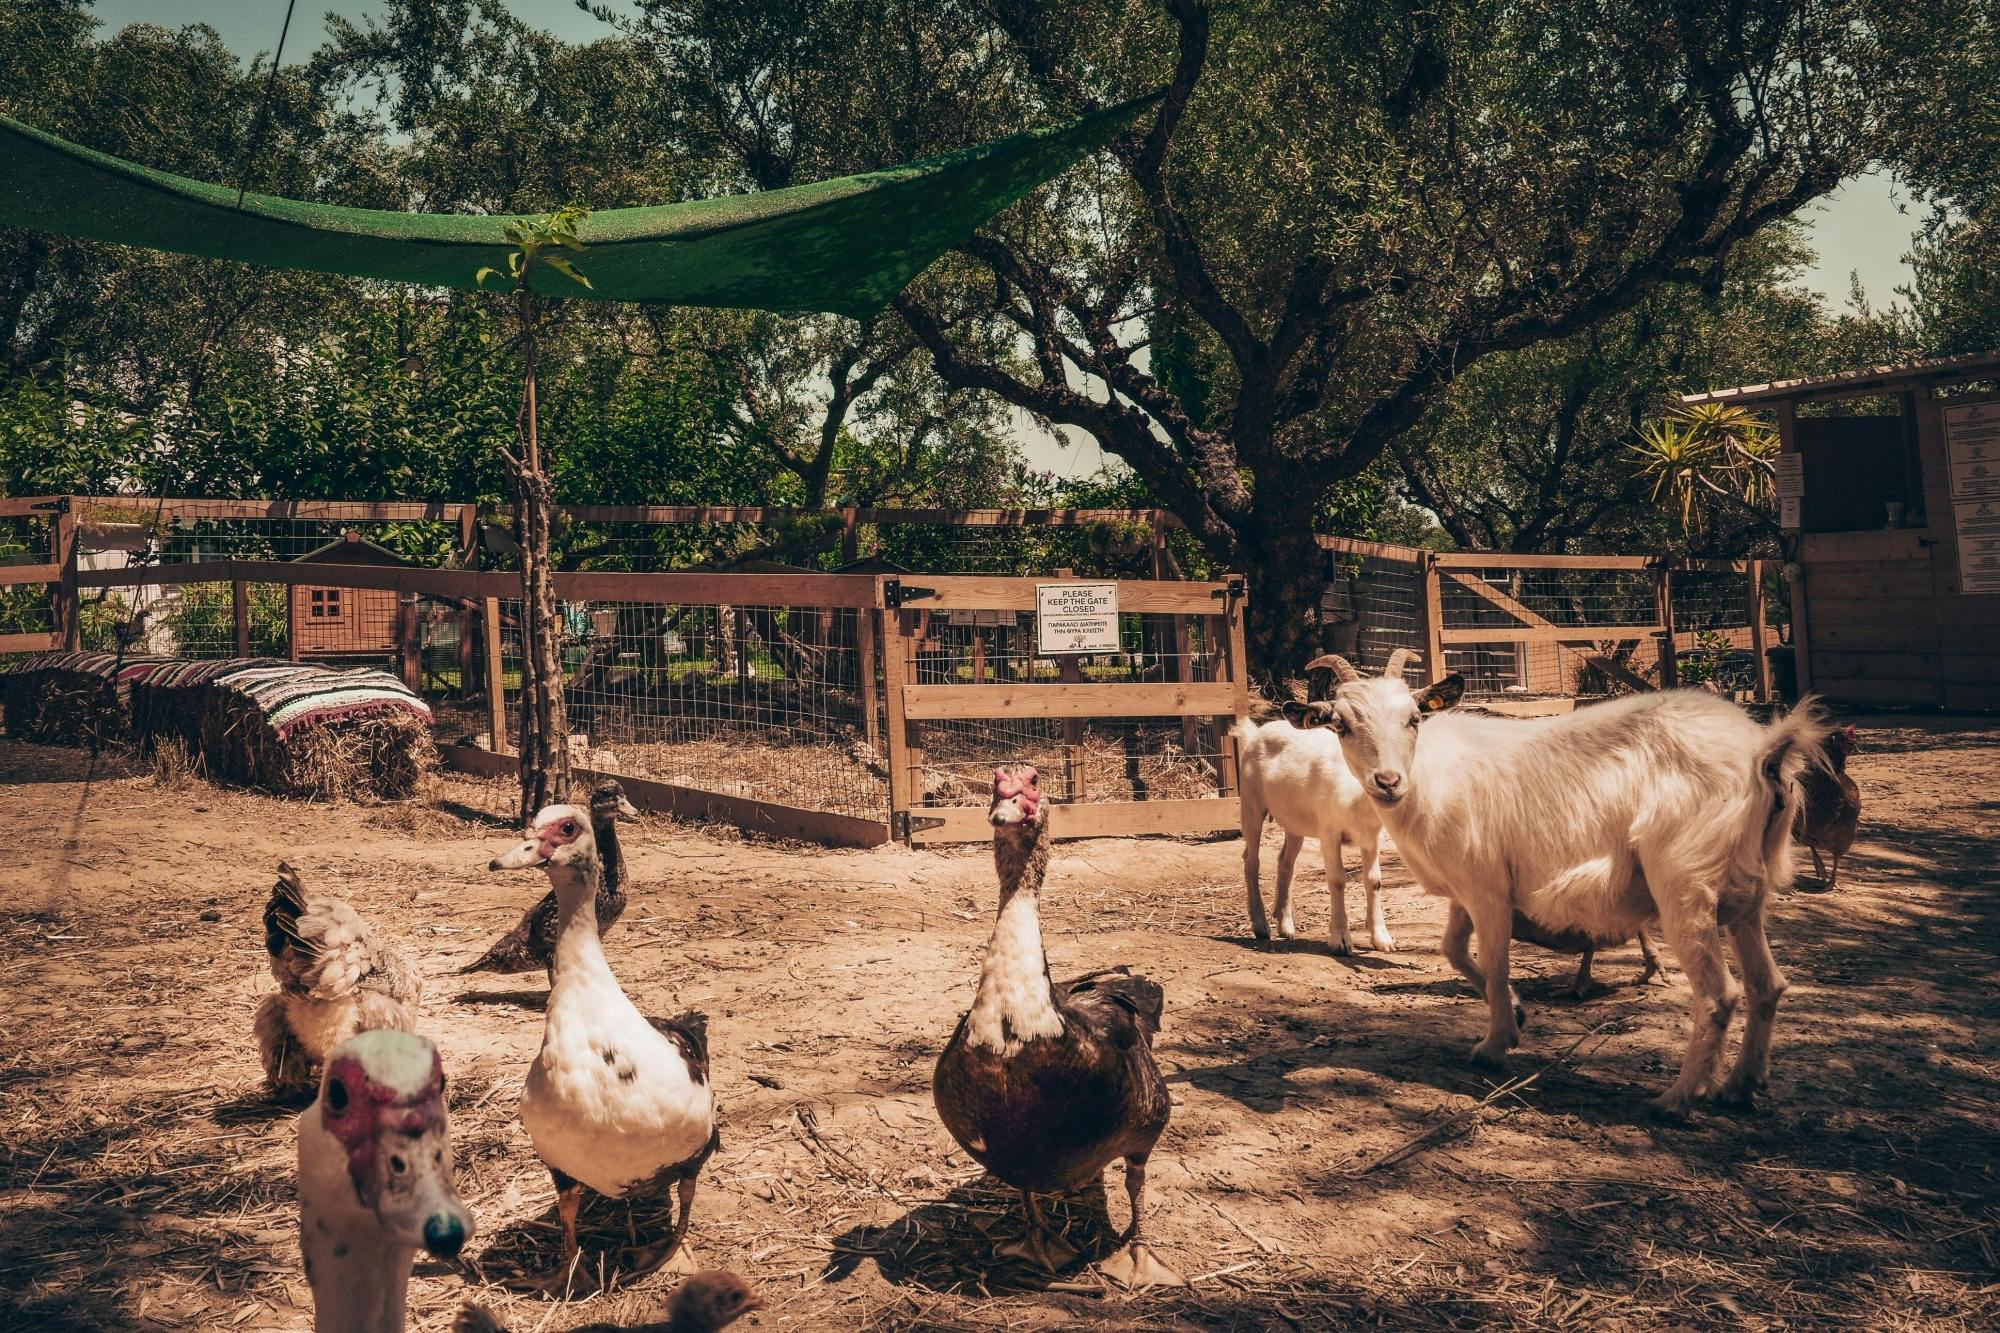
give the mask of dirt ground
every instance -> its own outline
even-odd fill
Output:
[[[1631,946],[1599,959],[1611,993],[1579,1003],[1561,997],[1574,961],[1523,948],[1515,955],[1531,1020],[1504,1092],[1465,1061],[1483,1016],[1435,952],[1444,913],[1389,859],[1389,918],[1403,951],[1337,959],[1325,948],[1325,892],[1305,889],[1299,943],[1248,941],[1235,841],[1130,840],[1060,845],[1045,898],[1048,947],[1056,974],[1127,962],[1165,984],[1168,1023],[1157,1044],[1176,1108],[1149,1175],[1153,1243],[1194,1285],[1180,1294],[1110,1295],[1081,1266],[1051,1280],[993,1255],[1021,1226],[1013,1202],[958,1154],[930,1106],[931,1065],[968,999],[995,895],[990,856],[969,852],[824,852],[647,819],[627,836],[636,897],[608,950],[629,991],[651,1012],[707,1011],[725,1120],[723,1147],[704,1176],[690,1239],[700,1261],[745,1273],[768,1304],[746,1327],[789,1329],[1807,1328],[1992,1328],[1999,1324],[2000,910],[1994,905],[2000,728],[1960,720],[1862,719],[1863,838],[1834,893],[1795,893],[1775,905],[1772,938],[1793,984],[1780,1018],[1772,1097],[1755,1116],[1700,1115],[1684,1129],[1650,1122],[1645,1105],[1678,1066],[1687,991],[1679,970],[1642,992]],[[652,1316],[672,1279],[557,1305],[497,1285],[554,1254],[554,1196],[513,1111],[539,1032],[540,979],[453,976],[545,886],[540,877],[488,875],[485,861],[508,843],[505,787],[452,779],[426,805],[308,806],[116,771],[85,786],[77,753],[0,742],[0,774],[13,842],[0,873],[0,1324],[10,1329],[309,1329],[311,1307],[295,1240],[293,1117],[263,1100],[250,1022],[267,988],[259,913],[280,856],[408,946],[428,975],[423,1028],[444,1049],[461,1191],[479,1224],[463,1268],[422,1261],[412,1288],[412,1327],[441,1331],[468,1296],[488,1302],[519,1332]],[[1073,1240],[1104,1243],[1097,1201],[1065,1201]],[[623,1204],[585,1212],[599,1242],[625,1234]],[[1126,1220],[1115,1167],[1109,1216]]]

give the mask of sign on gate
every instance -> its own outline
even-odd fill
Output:
[[[1035,585],[1037,616],[1037,654],[1044,656],[1119,651],[1117,583],[1113,582],[1041,584]]]

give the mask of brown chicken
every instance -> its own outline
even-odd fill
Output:
[[[1841,860],[1855,841],[1862,801],[1856,783],[1846,774],[1846,760],[1857,748],[1856,729],[1851,725],[1832,731],[1824,741],[1829,768],[1807,767],[1799,777],[1803,800],[1794,826],[1794,836],[1809,849],[1823,890],[1835,887]],[[1832,858],[1831,874],[1822,859],[1822,852]]]

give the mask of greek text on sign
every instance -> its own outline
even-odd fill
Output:
[[[1114,582],[1088,583],[1037,584],[1037,654],[1045,656],[1088,653],[1115,652],[1119,650],[1117,586]]]
[[[2000,404],[1983,403],[1947,408],[1943,413],[1947,450],[1948,468],[1953,498],[1962,500],[2000,496]]]

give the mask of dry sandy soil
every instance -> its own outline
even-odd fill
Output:
[[[770,1329],[1127,1329],[1993,1327],[2000,1322],[2000,1064],[1994,825],[2000,810],[2000,729],[1952,720],[1865,719],[1855,770],[1868,802],[1862,840],[1837,891],[1779,901],[1771,933],[1793,984],[1780,1020],[1773,1094],[1760,1114],[1654,1125],[1644,1105],[1678,1065],[1686,990],[1680,972],[1638,991],[1633,947],[1599,960],[1612,992],[1581,1004],[1561,997],[1573,960],[1519,951],[1531,1023],[1504,1092],[1465,1062],[1482,1014],[1435,952],[1443,914],[1390,860],[1389,916],[1404,951],[1337,959],[1324,947],[1325,894],[1305,892],[1300,943],[1256,946],[1246,938],[1236,842],[1114,841],[1060,846],[1046,895],[1048,944],[1056,973],[1129,962],[1165,983],[1169,1022],[1158,1043],[1176,1109],[1150,1173],[1154,1243],[1195,1285],[1181,1294],[1110,1295],[1082,1266],[1051,1280],[993,1255],[1020,1227],[1012,1201],[958,1154],[930,1107],[930,1066],[970,993],[994,894],[990,858],[975,852],[824,852],[647,820],[628,837],[638,896],[608,950],[628,989],[653,1013],[691,1005],[710,1014],[725,1145],[704,1177],[691,1241],[701,1262],[742,1271],[769,1303],[748,1327]],[[484,862],[508,842],[503,786],[454,780],[418,807],[314,807],[116,771],[85,786],[77,753],[0,743],[0,790],[12,812],[0,903],[0,1324],[10,1329],[308,1329],[310,1304],[295,1241],[292,1118],[264,1101],[249,1025],[266,976],[258,914],[281,855],[410,947],[429,975],[422,1021],[446,1055],[461,1189],[480,1227],[463,1269],[423,1261],[412,1289],[413,1326],[436,1331],[475,1293],[521,1332],[651,1316],[672,1279],[557,1305],[498,1285],[554,1256],[553,1194],[512,1111],[539,1034],[540,980],[452,975],[544,888],[539,877],[488,875]],[[1102,1244],[1101,1201],[1065,1201],[1072,1239]],[[599,1243],[625,1234],[623,1204],[585,1212]],[[1126,1218],[1115,1167],[1110,1217]]]

